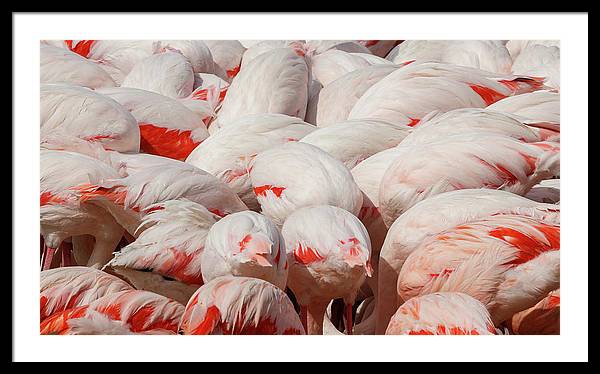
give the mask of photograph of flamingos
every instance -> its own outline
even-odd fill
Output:
[[[407,40],[40,40],[40,335],[127,335],[131,334],[242,335],[560,335],[560,40]]]

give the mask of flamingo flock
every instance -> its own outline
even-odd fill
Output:
[[[324,40],[43,40],[40,46],[40,334],[325,335],[449,335],[560,334],[560,42],[543,40]]]

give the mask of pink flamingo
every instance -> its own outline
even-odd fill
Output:
[[[178,324],[184,312],[184,306],[168,298],[150,292],[138,290],[127,290],[121,292],[108,294],[86,305],[76,307],[51,315],[40,324],[40,334],[45,335],[118,335],[143,334],[176,334]]]
[[[140,147],[140,130],[134,117],[123,107],[117,102],[109,97],[87,88],[62,84],[49,84],[41,86],[40,95],[40,135],[42,140],[54,134],[60,137],[76,137],[87,141],[98,142],[106,148],[120,152],[137,153]]]
[[[316,205],[299,209],[287,218],[281,231],[286,243],[287,259],[289,266],[288,285],[296,297],[301,307],[304,324],[308,333],[312,335],[321,335],[323,331],[323,321],[327,306],[332,299],[343,298],[346,306],[345,319],[347,334],[352,334],[352,308],[359,289],[367,276],[371,276],[372,270],[370,261],[371,253],[370,240],[366,229],[359,219],[344,209],[327,205]]]
[[[278,113],[304,119],[308,97],[309,71],[304,57],[297,54],[292,48],[277,48],[258,56],[242,68],[229,87],[217,118],[211,124],[210,128],[211,132],[220,128],[245,115],[267,113]]]
[[[127,75],[120,86],[143,89],[176,99],[188,97],[193,92],[194,78],[194,73],[192,65],[188,59],[178,52],[166,51],[166,52],[155,54],[144,59],[136,64]]]
[[[74,267],[59,268],[42,271],[40,274],[40,321],[44,321],[48,317],[54,313],[63,312],[68,309],[90,304],[91,302],[104,296],[110,294],[133,289],[133,287],[124,281],[114,276],[94,268],[79,266],[72,266]]]
[[[316,122],[317,126],[322,127],[341,122],[346,121],[352,109],[360,97],[373,85],[399,68],[399,65],[390,65],[378,64],[361,68],[345,74],[321,89],[318,100],[316,118]]]
[[[153,50],[154,54],[158,54],[169,51],[178,53],[184,56],[190,63],[194,73],[207,73],[212,74],[217,72],[211,51],[207,44],[203,41],[199,40],[160,40],[153,43]]]
[[[182,161],[209,135],[206,126],[198,115],[176,100],[153,92],[134,88],[117,87],[117,88],[103,89],[96,91],[116,101],[133,115],[139,127],[140,137],[140,151],[146,153],[172,158]]]
[[[388,227],[402,214],[416,203],[437,194],[454,190],[476,188],[501,189],[521,195],[526,194],[536,183],[560,174],[559,143],[548,142],[525,143],[510,137],[486,133],[470,132],[462,135],[450,136],[444,139],[418,144],[400,145],[401,153],[387,169],[382,179],[379,194],[380,210],[384,221]],[[461,167],[457,168],[457,162]]]
[[[117,85],[111,77],[100,65],[86,59],[68,49],[42,43],[40,44],[40,83],[65,83],[87,87],[92,89],[104,87],[113,87]]]
[[[494,335],[498,333],[490,318],[489,313],[481,302],[463,293],[455,292],[438,292],[412,298],[402,305],[392,317],[386,331],[386,335]]]
[[[432,113],[425,119],[402,141],[402,145],[424,143],[437,140],[441,140],[454,135],[459,135],[472,132],[485,133],[508,136],[526,143],[533,143],[547,140],[556,141],[555,132],[550,132],[534,127],[530,127],[511,115],[487,109],[473,108],[462,108],[443,113]]]
[[[247,45],[241,60],[240,69],[244,69],[249,63],[257,57],[268,52],[275,50],[275,49],[286,48],[293,50],[298,50],[298,54],[301,55],[305,53],[306,47],[305,41],[297,40],[264,40],[251,44],[253,45]]]
[[[227,275],[252,277],[269,281],[284,291],[286,285],[288,273],[284,241],[277,227],[267,217],[252,211],[243,211],[226,216],[212,226],[207,236],[204,250],[202,254],[201,262],[202,276],[205,284],[216,278]]]
[[[453,64],[460,66],[466,66],[496,73],[511,74],[512,59],[508,50],[502,42],[497,40],[407,40],[402,43],[394,47],[389,53],[386,58],[395,63],[401,63],[413,60],[421,60],[434,61]]]
[[[288,297],[281,289],[266,281],[254,278],[225,276],[215,279],[201,287],[191,298],[186,307],[179,326],[180,333],[186,335],[304,335],[304,330],[297,313]]]
[[[251,162],[258,153],[285,143],[297,141],[317,128],[297,118],[281,114],[259,114],[245,116],[240,118],[212,135],[193,150],[187,158],[186,162],[212,174],[232,188],[250,209],[258,210],[259,206],[251,184],[249,174]]]
[[[295,142],[290,142],[278,147],[267,150],[258,154],[251,165],[250,176],[252,185],[263,214],[270,218],[277,226],[281,227],[288,216],[294,211],[302,207],[321,204],[336,206],[345,209],[354,214],[358,214],[362,205],[362,194],[347,168],[340,162],[324,151],[312,145]]]
[[[325,87],[344,75],[359,69],[375,65],[394,65],[389,60],[367,53],[350,53],[339,50],[334,49],[312,56],[311,61],[311,75]]]
[[[201,205],[191,201],[181,200],[171,200],[149,206],[149,212],[143,219],[139,227],[143,230],[135,240],[117,252],[104,269],[125,279],[139,289],[150,291],[173,299],[185,305],[191,296],[203,283],[201,268],[201,260],[205,245],[206,238],[211,227],[217,222],[214,215]]]

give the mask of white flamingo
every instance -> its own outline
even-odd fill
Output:
[[[87,88],[62,84],[47,84],[41,86],[40,99],[40,135],[42,141],[49,136],[68,137],[76,137],[84,140],[102,143],[105,148],[128,153],[138,153],[140,145],[140,131],[136,120],[127,110],[116,101],[107,96],[96,92]]]
[[[346,210],[328,205],[316,205],[296,210],[285,222],[282,229],[282,234],[285,239],[289,269],[288,286],[293,292],[302,308],[303,321],[309,335],[323,334],[323,321],[327,306],[332,299],[343,298],[346,306],[345,312],[346,330],[347,334],[352,334],[352,308],[358,291],[366,276],[371,276],[372,268],[370,262],[371,248],[368,233],[360,221]]]
[[[267,150],[258,154],[251,165],[250,178],[252,185],[263,214],[270,218],[277,226],[281,227],[288,216],[294,211],[302,207],[322,204],[336,206],[345,209],[354,214],[358,214],[362,205],[362,193],[356,184],[347,168],[340,162],[319,148],[305,143],[292,142]]]
[[[262,215],[251,211],[246,211],[227,215],[212,226],[207,236],[201,263],[203,281],[207,283],[216,278],[228,275],[258,278],[272,283],[284,291],[287,282],[288,270],[284,241],[278,229],[269,219]]]
[[[281,114],[260,114],[242,117],[212,135],[193,150],[187,158],[186,162],[212,174],[233,189],[250,209],[257,210],[259,206],[250,181],[249,174],[251,162],[258,153],[285,143],[298,141],[317,128],[297,118]]]

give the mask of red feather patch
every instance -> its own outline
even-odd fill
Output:
[[[140,147],[141,151],[147,153],[184,161],[187,157],[200,143],[193,140],[191,136],[191,130],[186,130],[182,131],[175,129],[169,129],[145,123],[139,123],[141,140]]]

